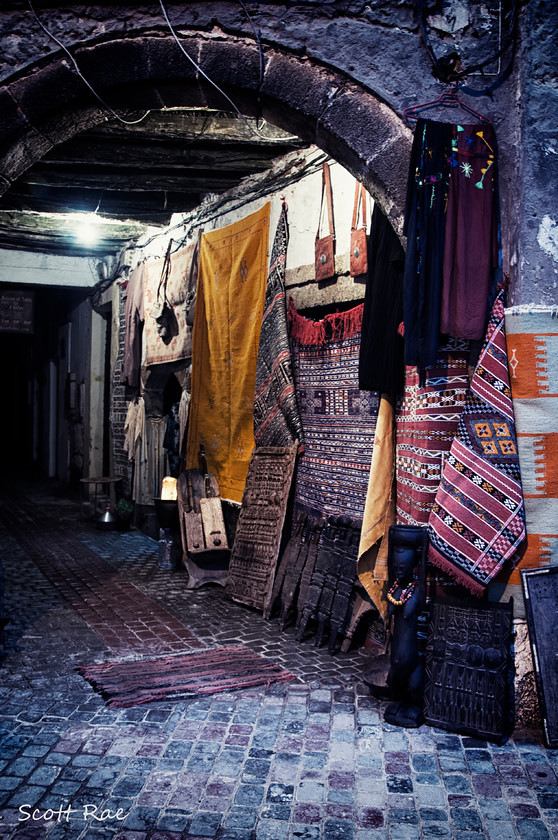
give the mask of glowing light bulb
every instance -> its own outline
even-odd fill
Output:
[[[75,238],[82,244],[88,246],[92,246],[98,241],[99,233],[98,225],[100,220],[96,213],[79,213],[74,215],[75,227]]]

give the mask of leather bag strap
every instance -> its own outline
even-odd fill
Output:
[[[171,251],[173,240],[171,239],[168,244],[168,245],[164,260],[161,277],[159,283],[157,293],[157,301],[159,301],[160,297],[161,288],[163,288],[163,301],[167,303],[167,285],[171,264]]]
[[[353,213],[351,230],[356,230],[358,217],[359,206],[362,198],[362,212],[363,228],[366,228],[366,192],[363,185],[357,181],[355,181],[355,189]]]
[[[321,223],[324,199],[324,192],[326,196],[329,229],[329,233],[333,238],[335,235],[333,213],[333,206],[332,191],[329,164],[324,161],[322,172],[322,189],[319,218],[318,223],[318,229],[316,235],[316,240],[320,239],[320,227]]]

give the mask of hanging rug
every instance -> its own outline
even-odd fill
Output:
[[[291,299],[288,316],[293,352],[293,367],[304,436],[305,449],[297,465],[295,500],[296,512],[303,511],[313,516],[346,515],[359,521],[363,517],[379,404],[379,395],[375,392],[361,391],[358,386],[359,353],[363,312],[362,304],[345,312],[328,315],[322,320],[314,321],[299,315]]]
[[[267,284],[261,328],[256,369],[256,381],[254,401],[254,434],[256,446],[280,447],[291,446],[297,439],[302,448],[303,432],[296,396],[288,331],[285,286],[285,275],[288,238],[287,209],[285,204],[282,209],[274,239]]]
[[[521,572],[527,569],[558,565],[558,314],[556,307],[527,305],[523,305],[505,310],[506,341],[525,509],[527,537],[524,555],[513,570],[507,569],[490,583],[489,600],[505,600],[514,597],[514,615],[519,618],[525,617]]]
[[[507,561],[513,558],[525,539],[525,515],[505,340],[503,296],[501,291],[494,304],[485,341],[459,422],[457,432],[444,466],[442,479],[428,523],[430,538],[429,560],[480,598],[489,583]]]
[[[469,388],[466,341],[450,339],[440,350],[436,365],[426,368],[425,383],[421,383],[420,370],[414,366],[406,366],[404,395],[397,403],[395,420],[396,424],[396,516],[398,524],[413,525],[425,525],[428,521],[440,482],[444,461],[453,441]]]
[[[277,682],[287,682],[297,679],[295,675],[285,670],[279,665],[262,657],[245,647],[223,647],[185,655],[160,657],[155,659],[87,665],[78,665],[76,669],[106,701],[110,708],[126,708],[150,702],[218,693]]]

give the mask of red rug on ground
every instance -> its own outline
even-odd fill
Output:
[[[78,665],[76,669],[106,701],[110,708],[126,708],[153,701],[216,693],[278,682],[289,682],[297,677],[273,662],[264,658],[245,647],[222,647],[216,649],[178,656],[168,656],[155,659],[123,662],[112,662],[87,666]]]

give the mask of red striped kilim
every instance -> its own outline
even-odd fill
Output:
[[[489,599],[493,600],[514,598],[514,616],[525,617],[520,570],[558,565],[558,320],[556,307],[524,305],[506,309],[505,316],[507,350],[526,517],[527,541],[525,551],[514,570],[507,569],[490,583]]]
[[[114,708],[123,708],[166,699],[210,694],[278,682],[293,681],[297,677],[270,660],[265,659],[248,648],[240,647],[223,647],[181,656],[168,656],[155,659],[124,662],[112,662],[87,666],[79,665],[76,669],[106,701],[108,706]]]
[[[448,452],[455,435],[468,390],[467,353],[457,351],[440,352],[437,364],[426,369],[426,379],[423,386],[419,382],[419,372],[416,366],[406,367],[405,389],[403,399],[397,404],[396,419],[396,481],[397,523],[412,525],[426,525],[433,505],[442,474],[443,459]]]
[[[492,579],[515,554],[525,538],[525,517],[507,359],[504,323],[503,293],[499,293],[493,308],[486,338],[459,423],[457,433],[444,467],[441,483],[429,521],[430,543],[429,560],[480,597]]]

